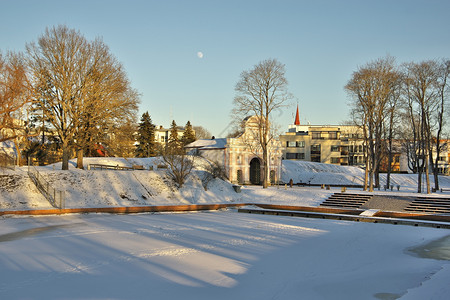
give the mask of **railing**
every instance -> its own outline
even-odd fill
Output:
[[[65,209],[65,192],[61,190],[56,189],[47,182],[34,166],[28,166],[28,174],[29,176],[35,184],[38,189],[54,208]]]
[[[96,164],[88,164],[88,170],[93,170],[97,169],[104,170],[102,169],[111,170],[144,170],[144,166],[142,165],[133,165],[132,167],[115,165]]]
[[[10,169],[15,170],[15,158],[10,156],[5,153],[0,153],[0,168],[6,168]]]

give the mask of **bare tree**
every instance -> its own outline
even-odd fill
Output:
[[[118,120],[125,119],[136,112],[138,100],[137,93],[131,89],[122,67],[109,52],[105,44],[99,39],[89,43],[79,32],[64,26],[58,26],[46,30],[36,43],[27,44],[28,62],[33,75],[36,108],[43,112],[43,117],[49,121],[58,135],[61,141],[63,153],[62,162],[62,169],[67,171],[71,148],[75,146],[79,154],[78,166],[82,167],[82,151],[93,138]]]
[[[254,137],[258,146],[261,150],[264,173],[263,180],[263,187],[267,188],[270,180],[269,175],[269,158],[270,144],[274,137],[272,133],[273,112],[283,107],[286,101],[292,97],[287,90],[288,83],[285,77],[285,65],[274,59],[269,59],[260,62],[251,69],[247,71],[243,71],[235,88],[236,94],[234,101],[233,115],[240,121],[249,115],[253,115],[257,117],[256,128]]]
[[[385,123],[383,126],[385,130],[384,131],[385,148],[387,153],[387,164],[386,187],[389,187],[391,184],[391,176],[393,159],[394,147],[394,138],[398,135],[399,131],[400,122],[399,111],[399,100],[401,96],[402,77],[401,73],[397,71],[392,79],[392,92],[388,100]]]
[[[17,153],[17,164],[19,164],[21,156],[20,139],[30,134],[25,128],[27,124],[23,121],[24,115],[24,109],[26,112],[31,101],[30,85],[23,56],[21,53],[7,52],[5,56],[0,53],[0,141],[13,140]]]
[[[345,87],[352,99],[352,114],[357,125],[361,127],[364,135],[366,154],[366,163],[365,190],[368,185],[369,191],[373,191],[374,185],[379,187],[379,168],[382,158],[383,145],[382,142],[384,126],[386,117],[389,111],[393,106],[389,104],[392,99],[397,96],[395,92],[399,83],[400,76],[395,67],[394,60],[391,56],[367,64],[356,72],[353,73],[352,77]]]
[[[447,143],[442,143],[441,139],[443,135],[445,126],[447,125],[445,114],[448,114],[447,105],[448,107],[448,99],[450,95],[450,60],[446,60],[441,63],[439,67],[439,73],[437,86],[438,92],[438,99],[437,109],[435,110],[434,117],[435,129],[434,146],[436,153],[434,163],[431,156],[431,162],[433,173],[435,185],[435,191],[439,190],[439,167],[440,155],[443,150],[447,150]]]
[[[202,126],[193,126],[194,132],[195,130],[195,135],[197,139],[211,139],[212,135],[207,129]]]
[[[49,29],[47,28],[45,32],[38,40],[38,44],[32,43],[26,46],[29,57],[29,63],[35,83],[34,88],[36,95],[36,105],[38,109],[42,110],[44,116],[55,129],[61,141],[63,154],[62,169],[67,171],[70,154],[70,148],[78,123],[78,105],[83,93],[88,60],[86,53],[88,46],[86,39],[78,32],[64,26],[60,26]]]
[[[439,64],[435,61],[426,61],[419,63],[409,63],[404,65],[404,72],[405,76],[404,85],[404,101],[408,111],[408,117],[413,134],[414,142],[413,155],[418,155],[416,160],[418,176],[418,193],[422,192],[422,174],[425,174],[426,184],[426,192],[431,193],[430,187],[429,168],[432,159],[433,129],[433,116],[436,111],[441,112],[440,105],[440,87],[439,83],[440,75],[440,69]]]
[[[79,102],[80,107],[78,114],[79,118],[75,133],[74,145],[77,152],[77,168],[83,168],[83,156],[88,147],[100,142],[105,134],[109,134],[110,129],[135,121],[138,108],[139,98],[138,93],[131,88],[125,72],[122,66],[109,51],[109,48],[103,43],[101,39],[97,39],[89,44],[89,67],[86,77],[86,88]]]
[[[164,149],[162,154],[162,158],[163,162],[167,165],[167,174],[177,185],[180,189],[184,184],[187,178],[191,172],[193,168],[194,164],[194,156],[187,155],[183,148],[182,148],[176,143],[168,143]]]
[[[107,152],[104,154],[111,155],[121,157],[135,157],[135,151],[136,147],[135,144],[136,140],[135,135],[138,127],[135,123],[129,122],[128,123],[115,125],[112,127],[108,128],[108,133],[104,142],[105,147]]]
[[[202,184],[205,190],[206,191],[210,182],[216,179],[227,180],[228,180],[228,177],[227,172],[225,166],[222,164],[216,161],[208,161],[208,162],[205,166],[204,174],[203,175],[201,181],[202,179]]]

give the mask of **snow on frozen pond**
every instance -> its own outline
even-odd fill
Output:
[[[408,249],[423,246],[439,240],[438,246],[447,240],[450,230],[429,228],[262,215],[241,214],[234,211],[195,213],[119,215],[79,215],[0,218],[0,298],[5,299],[394,299],[404,296],[409,299],[418,299],[433,292],[436,300],[449,294],[448,280],[450,276],[449,261],[420,257]]]

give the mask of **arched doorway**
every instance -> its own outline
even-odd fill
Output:
[[[260,160],[257,158],[253,158],[250,162],[250,180],[251,184],[255,184],[259,185],[261,182],[261,175]]]

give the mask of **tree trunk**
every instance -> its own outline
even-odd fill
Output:
[[[363,190],[366,191],[367,191],[368,187],[368,168],[366,163],[365,172],[364,181],[364,185]]]
[[[264,163],[263,170],[263,188],[267,188],[268,186],[269,162],[268,155],[267,151],[268,152],[267,148],[265,149],[263,149],[263,165]]]
[[[438,191],[439,189],[439,176],[438,178],[439,171],[439,167],[438,169],[439,163],[440,149],[439,150],[440,146],[439,142],[436,142],[436,158],[433,162],[433,156],[431,150],[430,153],[430,157],[429,162],[431,166],[433,176],[434,180],[434,187],[435,191]]]
[[[379,165],[377,164],[374,174],[375,176],[375,187],[376,187],[380,188],[380,184],[379,171]]]
[[[375,163],[375,159],[373,151],[372,152],[370,155],[371,159],[370,160],[369,180],[369,191],[372,192],[373,192],[374,188],[374,179]]]
[[[70,150],[69,146],[67,141],[64,141],[62,147],[63,152],[62,157],[62,170],[68,170],[69,168]]]
[[[365,166],[364,170],[365,170],[364,178],[364,182],[363,191],[367,191],[368,187],[368,168],[369,164],[368,155],[369,154],[365,153],[365,158],[364,156],[365,162]]]
[[[16,165],[19,166],[21,165],[21,154],[19,146],[17,139],[16,137],[14,140],[14,145],[16,149],[17,154],[16,161]]]
[[[389,187],[391,185],[390,180],[392,165],[393,158],[392,155],[392,139],[389,140],[388,164],[387,169],[386,182],[386,186]]]
[[[435,190],[438,191],[440,189],[439,184],[439,178],[438,169],[437,167],[433,174],[434,178],[435,186]]]
[[[83,149],[78,149],[77,152],[77,166],[75,166],[79,169],[84,169],[83,162]]]
[[[429,194],[431,193],[430,186],[429,169],[429,156],[428,151],[425,158],[425,166],[426,184],[426,188],[427,194]]]

